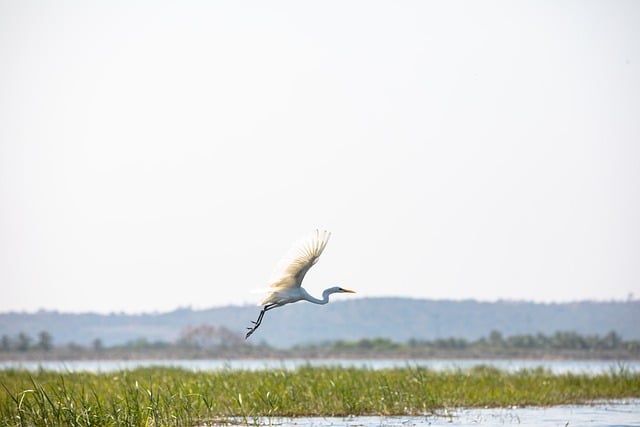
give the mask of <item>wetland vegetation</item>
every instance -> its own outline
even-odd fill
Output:
[[[317,367],[306,366],[294,370],[238,371],[227,370],[199,372],[167,367],[152,367],[106,373],[30,371],[11,369],[0,371],[0,425],[23,426],[67,425],[71,426],[108,425],[117,426],[204,425],[234,420],[250,424],[265,416],[276,417],[371,415],[417,415],[432,414],[447,408],[480,407],[540,406],[591,402],[603,399],[640,398],[640,375],[619,365],[606,374],[569,374],[555,375],[542,369],[507,372],[486,366],[463,370],[435,371],[418,367],[376,370],[357,368]]]

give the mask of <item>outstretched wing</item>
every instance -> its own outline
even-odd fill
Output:
[[[329,239],[331,233],[327,231],[314,230],[310,235],[296,242],[283,259],[278,262],[273,272],[269,283],[271,288],[293,288],[300,287],[303,280],[308,270],[316,263],[323,251]]]

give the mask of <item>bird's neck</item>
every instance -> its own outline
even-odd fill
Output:
[[[314,297],[307,293],[307,300],[310,302],[317,304],[323,305],[328,303],[329,301],[329,295],[333,293],[330,289],[326,289],[322,294],[323,299],[319,299]]]

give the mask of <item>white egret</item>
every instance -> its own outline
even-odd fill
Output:
[[[296,242],[283,259],[277,265],[270,280],[269,294],[263,299],[259,305],[264,306],[261,311],[256,321],[252,321],[253,325],[246,334],[246,338],[252,335],[260,325],[264,315],[268,311],[286,304],[304,300],[317,304],[328,304],[330,294],[337,293],[356,293],[354,291],[338,287],[332,287],[323,291],[321,300],[311,296],[301,285],[307,271],[317,262],[329,239],[331,232],[316,230],[307,237]]]

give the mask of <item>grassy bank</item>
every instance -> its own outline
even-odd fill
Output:
[[[422,368],[408,368],[385,370],[304,367],[296,370],[192,372],[175,368],[154,367],[111,373],[86,373],[30,372],[19,370],[0,371],[0,425],[16,426],[37,425],[120,425],[135,426],[158,425],[201,425],[218,420],[237,418],[250,422],[255,418],[263,416],[331,416],[372,414],[389,415],[430,413],[446,407],[490,407],[583,403],[598,399],[640,397],[640,374],[620,369],[601,375],[552,374],[540,369],[508,373],[487,366],[464,371],[437,372]]]

